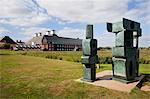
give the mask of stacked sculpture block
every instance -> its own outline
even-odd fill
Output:
[[[123,18],[124,19],[120,22],[114,23],[107,23],[107,28],[108,32],[112,32],[116,34],[115,44],[115,48],[114,46],[112,50],[113,59],[112,57],[113,72],[113,76],[114,78],[122,81],[127,83],[130,82],[134,81],[136,79],[134,78],[138,76],[139,65],[138,62],[139,57],[138,42],[138,37],[142,36],[141,35],[141,32],[140,23]]]
[[[97,40],[95,39],[93,39],[93,25],[87,25],[86,30],[86,39],[83,40],[82,43],[83,56],[81,57],[82,59],[82,64],[84,64],[83,67],[83,79],[81,80],[89,81],[91,82],[96,80],[96,68],[95,64],[98,63],[99,59],[98,61],[97,50]]]

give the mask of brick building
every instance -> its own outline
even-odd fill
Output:
[[[56,35],[54,30],[50,31],[47,31],[45,35],[42,35],[42,33],[36,33],[35,36],[36,37],[34,37],[30,40],[27,42],[27,45],[33,46],[37,47],[37,46],[42,50],[58,51],[69,51],[78,50],[82,48],[82,40],[77,38],[77,39],[72,38],[60,37]]]
[[[3,36],[5,37],[0,37],[0,48],[7,44],[8,46],[9,44],[11,49],[15,46],[16,46],[17,43],[12,39],[8,36]]]

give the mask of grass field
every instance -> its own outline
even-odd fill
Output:
[[[116,91],[108,89],[101,87],[97,87],[95,86],[77,82],[73,81],[78,78],[82,77],[82,64],[80,63],[67,61],[63,60],[49,59],[41,57],[28,56],[26,55],[14,54],[14,52],[7,52],[5,53],[1,53],[0,58],[1,63],[0,66],[0,98],[3,99],[62,99],[66,98],[71,99],[150,99],[150,92],[146,92],[142,91],[137,88],[133,89],[131,93],[128,93]],[[140,64],[140,72],[143,73],[150,73],[150,64]],[[102,68],[97,70],[97,71],[101,71],[109,69],[111,69],[111,64],[101,64]]]
[[[10,54],[18,54],[30,56],[43,57],[50,59],[55,59],[68,61],[75,62],[81,62],[82,51],[13,51],[9,52],[11,51],[6,51],[2,50],[1,53]],[[102,49],[99,52],[98,50],[98,55],[100,58],[100,63],[103,64],[111,64],[112,60],[112,50]],[[139,59],[139,63],[142,64],[150,64],[150,49],[142,49],[141,51],[140,49],[139,57],[140,55]]]

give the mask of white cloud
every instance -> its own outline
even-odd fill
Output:
[[[146,21],[146,23],[150,25],[150,14],[146,16],[144,20]]]
[[[48,14],[54,16],[58,17],[64,20],[67,20],[73,22],[77,22],[75,21],[82,22],[97,23],[102,22],[115,20],[119,18],[125,13],[127,12],[128,5],[128,1],[130,0],[111,0],[77,0],[37,0],[40,5],[41,6],[47,9]]]
[[[35,34],[36,33],[42,32],[43,33],[49,30],[52,30],[50,28],[46,28],[36,27],[32,27],[30,28],[26,29],[28,28],[23,28],[21,29],[24,35],[29,36],[30,36],[31,39]]]
[[[40,6],[37,5],[35,0],[9,0],[11,1],[4,0],[0,0],[0,13],[1,11],[0,16],[0,18],[12,18],[25,17],[29,17],[37,15],[39,12],[44,12],[44,8],[43,10]]]
[[[1,27],[0,28],[0,34],[5,33],[10,33],[10,31],[5,28]]]
[[[25,8],[22,3],[22,0],[11,0],[9,1],[5,0],[1,0],[0,3],[0,13],[1,11],[0,16],[2,18],[6,17],[4,18],[9,17],[16,17],[21,16],[22,17],[30,14],[33,12],[28,11],[28,8]]]
[[[106,33],[101,34],[95,38],[98,40],[98,46],[103,47],[111,47],[115,46],[115,33],[110,33],[106,32]],[[140,37],[139,38],[139,47],[149,47],[150,45],[150,34],[144,34]]]
[[[63,20],[67,20],[71,22],[84,22],[93,23],[97,23],[108,22],[106,21],[112,22],[116,21],[121,20],[122,17],[128,18],[136,20],[140,18],[141,17],[145,19],[144,21],[146,22],[149,21],[150,7],[150,0],[38,0],[36,1],[40,4],[39,5],[46,9],[49,15],[57,17]],[[134,7],[129,8],[128,4],[131,3],[133,3],[129,5]],[[146,14],[143,14],[144,13]]]
[[[65,24],[65,22],[78,22],[95,23],[112,22],[116,21],[121,20],[122,17],[124,17],[136,20],[137,19],[143,14],[143,21],[150,23],[149,21],[150,15],[150,0],[100,0],[10,0],[9,2],[6,0],[1,0],[0,3],[0,21],[5,20],[4,23],[21,26],[34,26],[42,23],[46,21],[50,20],[50,16],[58,17],[62,20],[57,22],[60,24]],[[133,1],[134,1],[138,4],[133,5],[137,5],[131,9],[128,9],[128,4]],[[50,15],[47,15],[47,11],[48,13]],[[9,18],[10,19],[5,19],[7,18]]]
[[[140,21],[144,23],[145,24],[149,24],[150,26],[150,0],[133,0],[136,1],[135,8],[132,10],[136,10],[133,12],[135,13],[134,16],[136,15]]]
[[[150,34],[143,34],[142,37],[139,37],[139,46],[142,47],[150,47]]]
[[[145,21],[146,22],[150,25],[150,0],[149,1],[149,2],[146,3],[146,9],[144,11],[146,12],[144,13],[148,15],[147,16],[146,15],[144,19]]]
[[[0,21],[1,24],[7,24],[19,26],[27,26],[25,27],[34,26],[40,24],[43,22],[45,22],[51,18],[48,18],[48,16],[43,14],[39,14],[38,16],[30,17],[16,18],[2,19]]]
[[[95,36],[96,37],[94,38],[98,40],[98,47],[106,47],[110,46],[111,47],[115,46],[115,33],[105,32],[105,33]]]
[[[57,24],[64,25],[67,23],[64,21],[58,20],[57,22],[59,23]]]
[[[7,24],[21,26],[34,26],[42,23],[48,20],[50,20],[50,17],[46,14],[45,9],[41,8],[36,2],[35,0],[11,0],[9,1],[5,0],[1,0],[0,3],[0,24]]]
[[[85,31],[83,29],[79,29],[67,27],[65,27],[61,30],[56,31],[56,33],[58,36],[65,37],[74,38],[78,38],[83,39],[85,35]]]
[[[25,35],[30,38],[33,37],[34,33],[44,31],[50,29],[46,28],[38,27],[38,25],[50,20],[52,20],[51,19],[50,15],[59,20],[54,20],[59,24],[65,26],[67,22],[68,23],[74,22],[85,23],[91,23],[91,24],[95,23],[114,22],[119,20],[123,17],[135,20],[141,21],[145,24],[150,24],[150,0],[8,0],[0,0],[0,25],[3,24],[8,24],[14,26],[18,28],[18,31],[14,31],[17,33],[21,33]],[[65,27],[61,30],[56,31],[56,33],[60,36],[65,37],[80,38],[84,38],[85,36],[85,29],[80,29],[68,27]],[[98,40],[100,46],[107,46],[114,45],[114,36],[116,35],[109,33],[105,33],[97,36],[96,37]],[[149,43],[147,39],[144,35],[141,39],[143,45],[146,44],[145,42]],[[9,32],[8,27],[6,29],[4,28],[0,28],[0,32]],[[134,7],[129,8],[128,4],[132,2],[134,1],[135,4],[131,4],[129,5]],[[20,28],[22,28],[21,32]],[[101,32],[103,31],[102,29]]]

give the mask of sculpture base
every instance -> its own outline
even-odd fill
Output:
[[[126,84],[138,81],[137,79],[132,80],[128,81],[129,80],[122,79],[115,77],[112,78],[112,79],[123,83],[127,83]]]
[[[137,76],[138,81],[133,82],[126,84],[128,83],[123,83],[119,81],[111,79],[113,78],[112,71],[110,70],[107,70],[100,72],[96,74],[97,79],[93,82],[88,82],[88,81],[81,78],[74,81],[77,81],[83,83],[92,84],[92,85],[104,87],[110,89],[121,91],[127,92],[131,92],[131,90],[137,86],[138,87],[142,80],[143,78],[144,80],[144,76],[142,75],[138,77]]]
[[[82,81],[89,82],[94,82],[96,80],[93,80],[81,78]]]
[[[95,65],[87,64],[89,65],[84,65],[83,68],[83,80],[85,81],[92,82],[96,80],[96,69]]]

